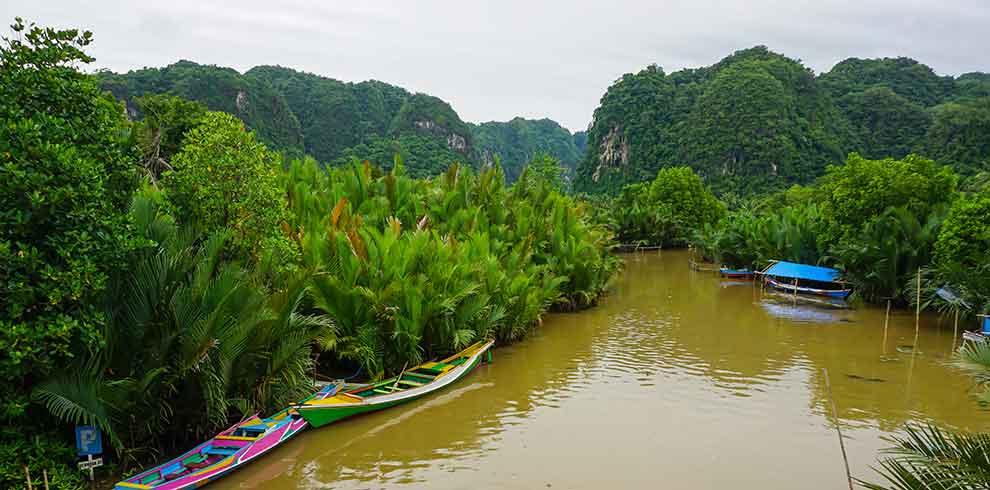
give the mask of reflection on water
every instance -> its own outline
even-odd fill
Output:
[[[914,318],[909,312],[893,312],[884,347],[882,308],[839,309],[774,296],[749,283],[726,286],[716,275],[690,271],[683,252],[626,255],[627,267],[610,296],[597,308],[577,314],[552,315],[528,340],[495,350],[495,360],[443,393],[404,406],[306,432],[270,456],[215,484],[214,488],[318,489],[323,488],[596,488],[610,484],[623,488],[736,488],[743,489],[840,488],[845,478],[838,446],[829,423],[822,368],[828,369],[855,476],[873,478],[870,467],[886,436],[910,421],[931,421],[965,430],[985,430],[989,419],[969,398],[970,380],[946,364],[954,343],[951,323],[940,325],[937,317],[924,317],[918,351],[899,352],[897,347],[914,343]]]

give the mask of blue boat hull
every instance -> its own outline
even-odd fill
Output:
[[[832,290],[812,288],[793,285],[779,282],[771,278],[767,278],[766,281],[768,285],[778,290],[790,293],[794,293],[828,297],[839,299],[846,299],[851,293],[852,289],[842,289]]]

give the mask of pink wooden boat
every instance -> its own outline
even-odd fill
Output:
[[[291,438],[307,426],[307,422],[291,407],[263,420],[255,415],[236,424],[173,460],[117,483],[114,490],[180,490],[198,488],[235,470],[266,453]]]

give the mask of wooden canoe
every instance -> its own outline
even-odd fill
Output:
[[[474,344],[462,351],[441,361],[424,363],[404,371],[398,376],[351,390],[338,393],[332,396],[319,393],[315,394],[294,407],[313,427],[320,427],[353,416],[387,408],[420,398],[450,385],[467,375],[480,361],[493,345],[495,341],[483,341]]]
[[[198,488],[236,470],[285,442],[305,428],[308,423],[293,409],[289,408],[279,412],[271,417],[262,419],[255,415],[240,422],[221,432],[212,439],[202,443],[178,457],[161,465],[140,473],[116,484],[114,490],[182,490]]]

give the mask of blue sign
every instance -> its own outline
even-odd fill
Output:
[[[77,452],[79,456],[93,455],[102,453],[102,442],[100,430],[94,426],[76,426],[75,433]]]

